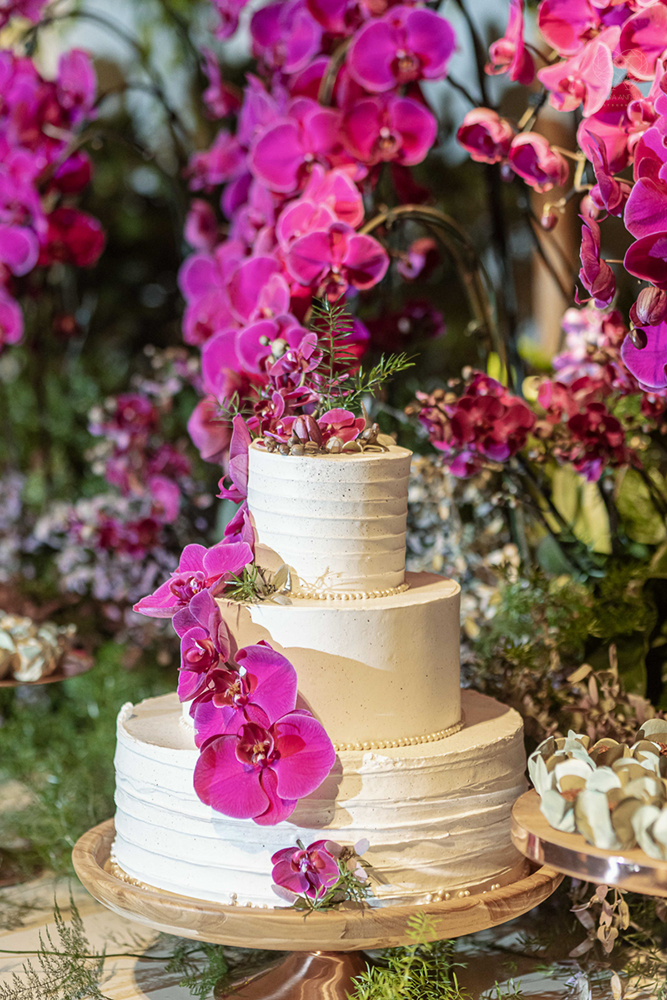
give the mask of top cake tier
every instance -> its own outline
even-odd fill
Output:
[[[297,577],[291,581],[293,590],[312,595],[339,595],[373,596],[397,591],[404,585],[408,488],[411,451],[394,446],[385,452],[368,452],[331,455],[285,456],[253,444],[249,452],[248,504],[257,536],[257,560],[260,565],[273,571],[286,563]]]

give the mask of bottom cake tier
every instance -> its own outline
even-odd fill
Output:
[[[203,804],[194,793],[193,774],[198,755],[191,728],[183,723],[180,704],[175,693],[124,706],[119,713],[116,758],[116,836],[111,858],[129,878],[182,895],[229,904],[268,906],[285,905],[273,892],[271,856],[280,849],[325,838],[349,846],[366,837],[371,845],[364,858],[372,867],[373,905],[418,904],[449,895],[480,892],[515,880],[524,862],[510,841],[511,805],[526,788],[522,721],[516,712],[485,696],[464,689],[461,696],[465,725],[460,732],[440,740],[387,750],[340,751],[331,774],[314,794],[300,801],[289,819],[271,827],[226,817]]]

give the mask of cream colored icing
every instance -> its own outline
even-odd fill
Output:
[[[248,505],[257,536],[257,563],[273,571],[284,563],[294,569],[294,589],[342,592],[370,592],[399,587],[404,581],[408,482],[411,452],[395,446],[382,453],[369,452],[338,455],[284,456],[253,444],[249,451]]]
[[[176,893],[224,903],[282,905],[272,891],[270,855],[300,838],[307,844],[326,837],[346,845],[367,837],[371,846],[365,856],[379,878],[374,905],[424,902],[436,892],[478,891],[513,880],[520,867],[520,856],[510,843],[510,806],[525,789],[522,723],[517,713],[482,695],[466,690],[462,692],[466,726],[462,731],[439,742],[377,752],[340,752],[330,775],[314,794],[300,801],[291,818],[272,827],[260,826],[249,820],[233,820],[202,804],[193,790],[193,772],[198,756],[191,730],[181,724],[181,710],[175,693],[124,707],[119,714],[116,759],[116,840],[112,851],[115,860],[130,877]]]

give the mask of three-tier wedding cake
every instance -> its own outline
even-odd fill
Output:
[[[247,504],[254,535],[254,560],[267,579],[280,578],[283,590],[254,601],[231,600],[223,593],[216,598],[231,646],[230,661],[238,650],[271,648],[295,667],[299,690],[294,717],[317,719],[333,746],[330,772],[313,792],[299,799],[288,817],[277,822],[225,814],[202,800],[192,781],[203,747],[196,739],[188,701],[181,705],[176,693],[123,707],[119,715],[116,766],[116,836],[112,857],[119,870],[131,879],[180,894],[227,904],[284,905],[273,891],[271,857],[294,843],[330,839],[344,845],[368,840],[366,858],[374,875],[372,905],[416,903],[485,891],[516,879],[525,864],[510,842],[510,809],[524,788],[525,760],[520,716],[489,698],[459,687],[459,585],[432,573],[405,573],[407,500],[411,452],[399,447],[337,454],[281,454],[255,442],[249,449]],[[260,757],[236,752],[248,781],[265,758],[270,740],[254,737]]]

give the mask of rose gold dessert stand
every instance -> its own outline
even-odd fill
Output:
[[[32,687],[64,681],[81,675],[91,670],[95,661],[87,654],[72,650],[68,655],[67,670],[60,666],[52,673],[35,681],[23,681],[12,678],[0,679],[0,688],[14,688],[22,686]]]
[[[73,849],[73,863],[79,879],[98,901],[122,916],[170,934],[231,946],[292,952],[269,969],[236,986],[232,993],[217,993],[219,997],[233,996],[243,1000],[344,1000],[352,987],[351,979],[366,968],[362,950],[411,944],[409,920],[422,912],[432,920],[433,930],[429,941],[458,937],[507,922],[531,909],[553,893],[564,877],[544,865],[535,871],[527,862],[524,876],[511,885],[476,895],[416,906],[394,906],[383,908],[353,907],[310,913],[287,908],[228,906],[177,895],[147,886],[133,884],[115,875],[110,863],[110,851],[115,832],[112,819],[84,833]]]
[[[540,811],[540,796],[532,789],[520,797],[515,804],[512,815],[512,840],[518,850],[534,863],[548,866],[565,874],[585,881],[614,886],[647,895],[667,897],[667,862],[654,859],[638,848],[619,851],[603,850],[587,843],[582,835],[565,833],[552,828]]]

